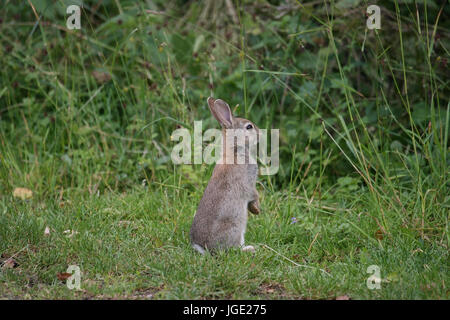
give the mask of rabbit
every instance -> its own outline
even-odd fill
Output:
[[[213,252],[217,249],[227,249],[233,247],[239,247],[244,251],[255,251],[254,247],[244,243],[244,238],[247,222],[247,209],[254,214],[260,214],[259,197],[256,188],[256,182],[258,174],[258,166],[255,158],[252,164],[249,157],[249,141],[253,141],[255,147],[259,131],[258,127],[249,120],[233,116],[229,106],[224,100],[208,97],[207,102],[212,114],[220,124],[222,128],[222,161],[217,161],[211,177],[196,211],[190,231],[190,238],[193,248],[202,254],[207,250]],[[246,155],[244,164],[230,163],[228,156],[236,157],[239,148],[225,142],[228,129],[242,129],[250,137],[246,140],[245,149]]]

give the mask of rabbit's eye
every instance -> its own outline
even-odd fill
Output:
[[[248,124],[246,127],[247,130],[253,129],[253,125],[252,124]]]

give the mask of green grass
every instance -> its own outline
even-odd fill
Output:
[[[58,199],[34,199],[28,201],[5,199],[0,203],[2,244],[8,255],[16,254],[17,268],[3,270],[0,274],[0,297],[7,298],[143,298],[152,293],[154,299],[333,299],[344,294],[353,299],[400,299],[447,298],[448,250],[437,241],[443,237],[442,231],[436,235],[436,241],[419,240],[420,229],[402,229],[400,220],[394,231],[381,239],[373,238],[379,228],[371,215],[370,200],[363,192],[355,197],[336,196],[336,202],[307,202],[282,193],[262,193],[263,214],[250,217],[246,241],[258,247],[254,254],[236,250],[201,256],[189,246],[188,234],[199,193],[170,188],[149,189],[145,187],[138,187],[126,194],[110,193],[101,196],[67,197],[62,202]],[[79,265],[82,272],[81,291],[70,290],[56,277],[57,273],[65,272],[68,265]],[[381,289],[369,290],[365,284],[369,275],[366,271],[369,265],[379,265],[381,273]],[[75,229],[78,233],[71,237],[62,232]],[[50,235],[43,235],[46,225],[51,229]],[[297,223],[291,223],[291,217],[297,217]],[[397,215],[392,212],[386,212],[388,217]]]
[[[450,11],[432,0],[417,4],[378,0],[382,9],[382,30],[366,30],[364,13],[367,1],[292,1],[289,8],[276,1],[234,1],[236,15],[231,14],[223,2],[148,1],[146,5],[133,1],[84,2],[81,31],[65,31],[65,1],[28,1],[15,4],[7,3],[0,7],[0,246],[1,261],[11,257],[19,264],[14,268],[0,267],[0,298],[122,298],[197,299],[236,298],[331,299],[345,295],[353,299],[448,299],[449,262],[449,167],[450,89],[448,75]],[[258,248],[255,255],[234,250],[213,256],[200,256],[190,248],[188,234],[193,215],[213,168],[209,165],[174,166],[169,157],[174,145],[169,136],[179,127],[193,128],[193,121],[202,120],[204,129],[218,127],[205,104],[209,95],[226,100],[236,113],[248,117],[261,128],[280,128],[280,171],[274,176],[260,177],[258,187],[262,200],[262,215],[250,217],[246,241]],[[82,291],[69,290],[56,276],[74,263],[82,269]],[[369,290],[366,285],[369,265],[380,266],[382,282],[380,290]],[[17,187],[32,189],[33,197],[24,201],[12,195]],[[38,25],[31,3],[41,19]],[[70,238],[64,230],[78,231]],[[46,227],[50,227],[50,235],[43,235]],[[147,13],[148,8],[161,14]]]

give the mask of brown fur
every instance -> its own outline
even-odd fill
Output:
[[[258,173],[258,164],[249,164],[247,155],[245,164],[216,164],[209,182],[205,190],[196,212],[190,232],[191,241],[194,247],[203,254],[204,249],[211,250],[235,247],[241,247],[245,250],[255,250],[252,246],[244,247],[244,238],[247,222],[247,209],[256,214],[260,213],[258,194],[256,188],[256,181]],[[248,124],[252,124],[254,132],[249,133],[258,135],[258,129],[253,123],[246,119],[232,117],[230,108],[224,101],[208,98],[208,104],[214,117],[219,121],[223,129],[223,139],[225,143],[225,129],[244,129]],[[223,151],[223,157],[230,153],[236,153],[236,148],[231,150],[224,142]]]

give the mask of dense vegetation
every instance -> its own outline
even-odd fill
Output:
[[[4,1],[0,8],[0,251],[7,258],[17,253],[18,268],[0,270],[0,296],[73,297],[54,275],[72,264],[83,264],[88,296],[120,296],[144,289],[165,298],[267,297],[288,297],[331,298],[343,294],[356,298],[448,298],[448,215],[450,202],[448,133],[450,124],[449,85],[448,75],[450,10],[447,0],[375,1],[381,8],[381,30],[368,30],[366,9],[371,2],[362,0],[308,1],[112,1],[83,1],[81,30],[66,30],[66,7],[79,1]],[[204,127],[219,127],[207,108],[206,99],[209,95],[226,100],[236,113],[247,117],[263,128],[280,128],[280,169],[277,175],[260,177],[263,214],[249,221],[248,241],[262,244],[255,260],[237,252],[218,257],[196,257],[189,247],[187,235],[193,213],[213,166],[197,165],[175,166],[170,160],[172,131],[181,127],[192,128],[194,120],[204,120]],[[367,265],[381,265],[384,289],[369,291],[365,283]],[[12,196],[18,186],[34,192],[28,201]],[[216,259],[221,261],[220,273],[213,274],[210,267]],[[76,230],[83,236],[67,238],[63,230]],[[243,277],[234,279],[235,270],[242,271]],[[317,268],[325,269],[332,276],[325,276]],[[44,227],[50,226],[50,236],[44,234]],[[309,266],[313,269],[299,267],[291,262]],[[174,270],[180,264],[189,268]],[[48,293],[41,286],[53,288]]]

